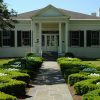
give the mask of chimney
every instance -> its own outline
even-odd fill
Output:
[[[96,13],[94,12],[90,14],[93,16],[96,16]]]
[[[100,16],[100,7],[99,9],[99,18]]]

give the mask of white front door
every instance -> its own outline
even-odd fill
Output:
[[[59,35],[57,34],[42,34],[42,48],[43,52],[50,51],[58,52],[56,51],[58,51],[59,41]]]

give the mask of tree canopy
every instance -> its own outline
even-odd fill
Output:
[[[3,0],[0,0],[0,28],[3,29],[10,28],[14,28],[14,23],[18,22],[17,21],[12,19],[12,16],[16,16],[17,14],[12,8],[10,12],[7,7],[7,6],[4,2]]]

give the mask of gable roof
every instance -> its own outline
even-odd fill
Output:
[[[28,12],[22,13],[17,15],[17,17],[12,17],[15,19],[30,19],[34,16],[39,15],[37,14],[42,13],[43,10],[47,8],[54,7],[52,8],[56,9],[64,15],[66,15],[70,16],[70,19],[100,19],[100,17],[89,15],[77,12],[66,10],[59,8],[57,8],[51,5],[48,5],[47,7],[36,10]]]

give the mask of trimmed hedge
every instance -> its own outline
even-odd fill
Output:
[[[36,70],[38,70],[40,68],[43,61],[43,58],[39,57],[26,57],[22,59],[21,58],[22,67],[23,65],[25,69]]]
[[[95,89],[97,90],[94,90],[88,93],[83,95],[83,100],[100,100],[100,89]]]
[[[6,94],[2,92],[0,92],[0,100],[16,100],[18,99],[14,96]]]
[[[96,85],[96,82],[100,82],[100,78],[95,78],[97,79],[89,79],[78,82],[74,84],[74,87],[76,94],[81,95],[86,94],[88,92],[99,88],[100,90],[100,85]]]
[[[80,74],[76,73],[78,74],[73,74],[69,75],[68,80],[68,84],[69,82],[70,86],[74,85],[74,84],[83,80],[87,79],[87,75],[85,74],[78,73]]]
[[[63,58],[58,58],[57,60],[60,66],[62,73],[63,74],[65,79],[67,79],[70,74],[78,73],[82,71],[82,70],[86,68],[90,68],[91,69],[95,67],[93,64],[85,63],[80,60],[81,59],[75,58],[69,58],[61,57]],[[94,73],[94,70],[93,71]],[[91,70],[91,72],[92,72],[92,71]]]
[[[5,92],[5,93],[15,96],[19,96],[17,97],[21,96],[24,96],[26,92],[25,90],[26,84],[25,82],[12,79],[11,79],[8,77],[0,77],[0,90],[1,92]]]
[[[30,76],[28,74],[19,72],[17,71],[8,71],[7,74],[9,74],[12,79],[14,79],[18,80],[23,81],[28,84],[29,84],[30,78]]]

